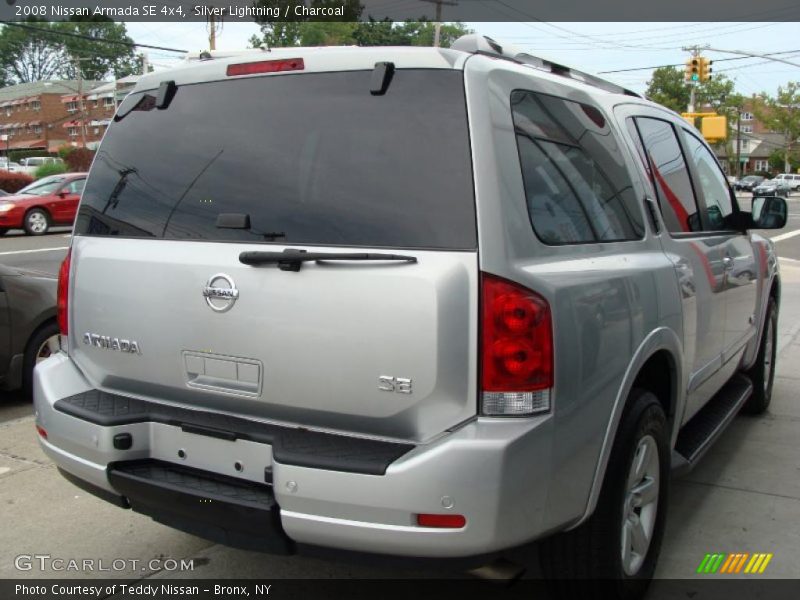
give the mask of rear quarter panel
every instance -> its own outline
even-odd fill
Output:
[[[545,296],[552,309],[555,353],[554,420],[551,454],[552,471],[544,526],[555,528],[580,518],[589,505],[589,497],[596,474],[602,479],[607,453],[628,391],[636,374],[636,366],[662,347],[679,354],[682,335],[681,305],[675,272],[648,220],[645,239],[632,242],[553,246],[542,244],[534,234],[528,214],[509,102],[510,90],[527,89],[591,104],[603,109],[612,129],[621,136],[609,106],[604,107],[576,86],[559,82],[556,76],[533,74],[524,67],[500,65],[480,56],[467,61],[466,78],[476,179],[481,270],[513,280]],[[646,195],[626,144],[620,139],[618,160],[625,163],[640,199]],[[677,377],[682,380],[680,357],[676,357]]]

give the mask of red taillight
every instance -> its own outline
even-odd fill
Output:
[[[59,272],[57,290],[57,319],[61,334],[65,336],[68,335],[68,303],[69,281],[71,258],[71,248],[69,249],[60,267]]]
[[[226,76],[236,76],[278,72],[304,70],[304,62],[302,58],[293,58],[291,59],[284,59],[232,64],[227,66]]]
[[[38,425],[36,425],[36,429],[38,433],[42,438],[47,439],[47,431],[42,427]]]
[[[463,528],[466,524],[466,519],[463,515],[451,514],[417,514],[417,524],[422,527],[441,528]]]
[[[482,307],[481,342],[483,414],[527,414],[549,410],[549,391],[553,384],[553,352],[552,321],[549,305],[543,297],[519,285],[493,275],[483,273],[481,277]]]

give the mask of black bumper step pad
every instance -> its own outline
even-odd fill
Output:
[[[281,464],[372,475],[384,475],[390,464],[414,448],[413,444],[382,441],[267,424],[243,417],[237,417],[206,411],[169,406],[95,390],[91,390],[58,400],[54,406],[57,411],[106,427],[146,422],[156,422],[181,427],[187,432],[230,440],[241,439],[271,444],[274,459]]]
[[[295,551],[293,542],[286,535],[281,526],[279,509],[270,486],[232,478],[156,460],[145,460],[111,464],[108,468],[108,477],[111,484],[127,501],[133,510],[146,515],[161,523],[215,542],[243,549],[280,554],[291,554]]]

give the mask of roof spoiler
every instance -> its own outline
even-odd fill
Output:
[[[502,45],[490,37],[477,34],[468,34],[457,39],[449,48],[474,54],[482,54],[523,64],[596,87],[612,93],[624,94],[636,97],[641,97],[638,93],[599,77],[564,65],[549,59],[532,55],[512,45]]]

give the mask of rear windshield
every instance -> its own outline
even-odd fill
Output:
[[[477,246],[470,150],[462,72],[438,70],[397,70],[384,96],[370,94],[372,71],[280,75],[180,86],[166,110],[155,109],[155,92],[133,94],[126,99],[97,154],[83,196],[75,228],[76,234],[170,239],[329,245],[472,249]],[[224,214],[249,215],[249,229],[219,228],[217,218]]]

